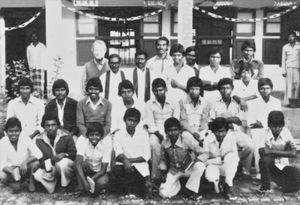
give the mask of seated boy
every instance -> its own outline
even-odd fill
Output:
[[[0,178],[2,183],[7,185],[12,188],[13,192],[19,192],[21,188],[21,179],[29,176],[29,191],[31,192],[35,191],[35,185],[34,180],[32,174],[38,169],[39,165],[38,159],[42,158],[42,154],[40,151],[31,139],[27,137],[19,137],[22,130],[21,123],[16,117],[12,117],[7,120],[5,127],[5,131],[7,135],[3,137],[0,141]]]
[[[233,185],[233,179],[236,173],[238,165],[239,159],[236,143],[235,134],[234,136],[233,131],[230,131],[228,123],[225,118],[220,117],[215,119],[209,123],[209,127],[210,131],[205,132],[207,133],[203,143],[204,152],[197,158],[206,164],[206,171],[205,176],[207,180],[214,183],[216,193],[220,193],[219,186],[223,187],[225,197],[226,197],[232,200],[234,197],[231,189]],[[225,176],[225,184],[223,181],[219,185],[220,176]]]
[[[270,183],[273,179],[277,185],[282,187],[283,192],[297,192],[300,188],[300,169],[295,167],[289,166],[289,158],[296,157],[296,148],[294,140],[289,130],[285,125],[283,112],[279,111],[271,111],[268,117],[268,124],[269,128],[266,133],[266,137],[264,147],[260,148],[259,151],[261,158],[259,162],[261,177],[261,182],[262,184],[259,190],[260,193],[264,193],[271,190]]]
[[[138,128],[137,126],[140,121],[141,117],[141,113],[135,108],[129,108],[125,113],[123,119],[126,125],[126,129],[121,130],[116,133],[114,137],[113,146],[115,152],[116,160],[116,164],[113,168],[111,173],[112,179],[112,183],[111,185],[120,187],[122,191],[126,193],[129,197],[136,193],[143,197],[148,197],[147,189],[149,184],[150,174],[149,169],[148,162],[151,156],[149,139],[148,135],[143,128]]]
[[[189,178],[185,186],[188,196],[193,200],[200,200],[202,195],[198,195],[198,191],[200,186],[200,180],[203,173],[205,169],[205,164],[192,158],[192,153],[197,156],[200,153],[201,149],[197,141],[187,132],[183,132],[181,135],[182,129],[179,120],[172,117],[167,119],[164,124],[165,130],[167,135],[165,140],[163,140],[161,147],[161,158],[159,166],[161,173],[163,182],[160,187],[160,196],[165,197],[172,197],[176,195],[181,189],[181,185],[179,179],[183,177]]]
[[[85,141],[80,143],[77,147],[76,165],[78,188],[77,186],[78,191],[88,191],[93,190],[88,181],[87,178],[88,177],[94,181],[95,185],[95,190],[90,192],[97,194],[108,185],[108,177],[107,173],[111,158],[112,146],[111,137],[104,137],[104,132],[103,128],[101,124],[96,122],[87,124],[87,137]]]

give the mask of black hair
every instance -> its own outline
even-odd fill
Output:
[[[195,46],[190,46],[186,48],[185,53],[186,54],[193,51],[196,53],[196,57],[198,52]]]
[[[274,125],[272,126],[282,126],[282,128],[285,124],[284,115],[281,111],[271,111],[268,116],[268,126]]]
[[[234,88],[233,84],[233,80],[230,78],[223,78],[219,80],[218,85],[218,90],[220,90],[222,86],[226,85],[230,85],[232,88],[233,89]]]
[[[112,58],[118,58],[118,59],[121,64],[121,59],[120,55],[116,54],[111,54],[111,56],[110,54],[108,58],[109,62],[110,62]]]
[[[33,83],[31,79],[30,78],[22,77],[19,81],[18,85],[18,89],[20,92],[20,87],[23,86],[29,86],[31,90],[31,94],[33,91]]]
[[[91,88],[91,86],[99,88],[100,92],[100,94],[103,90],[102,84],[100,79],[98,78],[100,77],[96,77],[89,79],[86,85],[86,91],[87,93],[90,86]]]
[[[138,50],[135,54],[135,58],[137,58],[137,56],[142,55],[146,56],[145,57],[146,60],[148,57],[148,55],[146,51],[142,50]]]
[[[69,93],[69,89],[68,84],[65,80],[61,79],[57,79],[53,84],[52,88],[52,92],[55,97],[55,89],[60,88],[65,88],[66,90],[67,96]]]
[[[52,112],[48,112],[44,114],[42,118],[41,126],[44,128],[45,122],[51,120],[55,120],[58,126],[59,126],[61,125],[57,114]]]
[[[161,87],[166,88],[166,84],[164,80],[161,78],[157,78],[153,80],[152,83],[152,90],[154,90],[156,88]]]
[[[178,43],[177,43],[173,45],[172,44],[170,51],[170,55],[172,55],[174,53],[178,52],[182,54],[184,57],[185,55],[185,51],[183,45],[182,45]]]
[[[167,37],[163,36],[159,37],[155,42],[155,46],[157,46],[159,40],[160,41],[166,41],[167,46],[169,46],[169,41]]]
[[[223,51],[221,47],[212,47],[208,52],[208,56],[207,54],[208,58],[207,58],[208,60],[211,56],[212,55],[219,53],[221,58],[221,62],[223,58]]]
[[[290,35],[294,35],[296,38],[297,35],[295,31],[291,29],[291,30],[288,31],[288,37]]]
[[[256,49],[255,41],[253,40],[247,40],[245,41],[244,41],[241,47],[241,51],[242,51],[247,48],[249,47],[253,49],[255,53]]]
[[[102,123],[96,122],[89,122],[87,123],[86,124],[87,131],[86,133],[87,137],[90,133],[95,132],[99,132],[102,138],[104,135],[104,130],[102,125],[100,124]]]
[[[138,119],[138,122],[140,122],[141,116],[141,114],[139,110],[135,108],[128,108],[125,113],[123,118],[124,122],[128,117],[134,117]]]
[[[124,79],[126,80],[121,81],[118,86],[118,95],[121,96],[122,92],[121,94],[122,88],[127,89],[131,89],[134,94],[134,87],[132,83],[131,82],[131,81]]]
[[[208,125],[209,131],[210,129],[213,133],[214,132],[223,128],[225,128],[227,132],[229,129],[229,125],[226,119],[222,117],[218,117],[216,118],[209,123]]]
[[[261,89],[259,88],[265,85],[269,85],[271,88],[272,90],[273,88],[273,84],[271,80],[272,79],[266,78],[260,78],[258,82],[258,89]]]
[[[189,78],[187,82],[186,88],[186,92],[188,93],[190,88],[193,87],[200,87],[200,90],[202,90],[203,82],[202,84],[202,80],[198,77],[194,76],[190,78]]]
[[[11,117],[6,121],[5,126],[4,128],[6,132],[7,132],[9,128],[12,128],[16,126],[20,129],[21,132],[22,130],[22,128],[21,123],[19,119],[15,117]]]
[[[181,129],[181,127],[180,123],[178,119],[174,117],[171,117],[167,119],[166,120],[164,123],[164,127],[165,131],[166,131],[172,127],[176,127],[180,129]]]

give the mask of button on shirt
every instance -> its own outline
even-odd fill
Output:
[[[294,139],[291,134],[288,128],[287,127],[283,127],[283,128],[276,140],[273,135],[271,130],[269,128],[267,131],[265,146],[276,150],[284,151],[287,143],[291,143],[290,144],[294,149],[296,146]],[[279,158],[275,158],[275,164],[281,171],[285,166],[289,165],[289,159],[284,157],[277,157]]]
[[[169,172],[173,174],[175,174],[181,171],[182,171],[183,162],[185,157],[193,152],[196,156],[201,152],[201,149],[198,142],[188,133],[187,132],[183,132],[181,136],[180,135],[173,147],[170,138],[167,137],[162,143],[161,148],[161,157],[159,167],[162,170],[167,170],[167,164],[169,164]]]
[[[198,132],[204,129],[204,125],[205,126],[208,119],[208,116],[210,107],[207,101],[200,97],[195,107],[192,100],[188,95],[185,100],[181,100],[179,101],[180,107],[180,120],[183,127],[183,128],[192,133],[197,132]]]
[[[179,103],[172,101],[168,98],[166,98],[163,108],[161,105],[155,98],[151,98],[146,104],[145,109],[145,123],[148,125],[150,134],[151,133],[155,133],[153,132],[158,131],[162,134],[164,133],[164,124],[165,120],[171,117],[175,117],[175,118],[179,119],[180,113]]]
[[[165,68],[167,68],[173,65],[173,61],[172,58],[168,55],[165,56],[165,58],[161,58],[157,55],[155,55],[147,61],[146,67],[149,68],[152,73],[155,74],[156,77],[160,77],[165,78],[162,74],[164,72]]]
[[[39,130],[42,133],[43,129],[41,125],[42,118],[44,114],[44,102],[36,97],[30,96],[29,101],[25,105],[21,98],[21,97],[16,98],[12,100],[8,103],[7,112],[7,119],[11,117],[16,117],[21,121],[22,127],[22,136],[27,136],[27,137],[32,134],[35,130]]]
[[[148,134],[143,130],[141,129],[136,129],[134,134],[132,137],[126,130],[122,130],[116,133],[114,138],[113,145],[115,152],[116,157],[121,154],[123,154],[128,158],[136,158],[141,157],[146,160],[144,161],[146,162],[133,163],[133,165],[139,172],[144,177],[149,175],[150,174],[149,170],[148,161],[149,160],[151,156],[149,138]],[[117,164],[121,164],[123,163],[117,162]]]
[[[296,42],[294,46],[292,46],[289,43],[283,46],[282,53],[282,64],[281,62],[282,67],[282,71],[284,74],[288,71],[285,70],[290,67],[291,68],[300,68],[300,43],[298,42]]]
[[[0,141],[0,170],[7,166],[19,166],[22,162],[26,160],[30,157],[33,156],[37,158],[38,159],[42,158],[42,153],[38,148],[34,142],[34,141],[27,137],[19,137],[19,139],[17,145],[17,150],[15,150],[8,137],[9,136],[4,136]]]
[[[76,143],[77,152],[77,156],[78,155],[82,156],[84,160],[88,163],[91,169],[95,172],[99,172],[101,169],[101,165],[102,163],[106,163],[110,164],[111,160],[112,146],[112,142],[110,137],[106,137],[99,141],[97,145],[95,146],[92,145],[88,138],[84,137],[80,139],[80,144]]]
[[[249,101],[248,105],[247,122],[249,124],[255,123],[256,121],[257,120],[261,122],[264,128],[267,128],[268,126],[267,122],[268,116],[271,111],[281,111],[282,109],[280,100],[275,98],[271,96],[268,102],[265,102],[261,96],[260,94],[256,99]]]

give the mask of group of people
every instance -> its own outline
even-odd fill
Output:
[[[300,169],[289,165],[288,157],[296,157],[296,146],[293,138],[285,123],[280,100],[271,96],[273,85],[272,81],[264,76],[262,62],[253,58],[255,47],[252,41],[245,41],[242,46],[243,58],[233,61],[232,68],[220,66],[222,55],[221,49],[213,49],[209,54],[209,65],[200,69],[196,63],[197,51],[194,47],[185,48],[180,44],[173,44],[168,55],[169,41],[166,37],[159,37],[155,44],[157,54],[148,60],[146,51],[137,51],[135,55],[135,67],[129,74],[120,69],[122,60],[118,54],[111,54],[107,60],[104,56],[107,50],[105,43],[99,39],[94,42],[91,50],[95,58],[86,63],[82,78],[82,92],[85,96],[83,100],[77,101],[69,97],[69,86],[65,80],[59,79],[54,82],[52,89],[55,99],[50,100],[45,107],[42,101],[32,96],[33,84],[29,78],[20,79],[19,86],[20,97],[10,101],[7,110],[7,120],[5,126],[5,135],[0,141],[0,181],[16,190],[20,190],[21,182],[29,178],[28,190],[34,192],[39,182],[49,193],[53,193],[57,187],[66,188],[72,181],[76,181],[76,191],[83,193],[88,192],[99,194],[109,190],[118,191],[127,195],[137,195],[147,198],[157,191],[162,198],[171,198],[181,191],[192,200],[201,200],[202,196],[200,187],[212,184],[215,192],[221,194],[230,199],[236,198],[232,190],[234,177],[247,176],[261,181],[260,193],[271,191],[271,180],[275,181],[285,193],[300,190]],[[187,178],[186,183],[180,178]]]

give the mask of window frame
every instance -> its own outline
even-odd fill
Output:
[[[235,27],[235,35],[238,36],[254,36],[255,34],[255,22],[236,22]],[[243,24],[250,24],[252,28],[252,32],[243,32],[239,33],[237,32],[237,28],[240,23],[240,25]],[[256,18],[256,15],[255,10],[250,9],[252,10],[245,9],[247,10],[242,9],[244,10],[238,10],[236,13],[236,18],[238,18],[238,13],[250,13],[252,14],[252,18]]]

